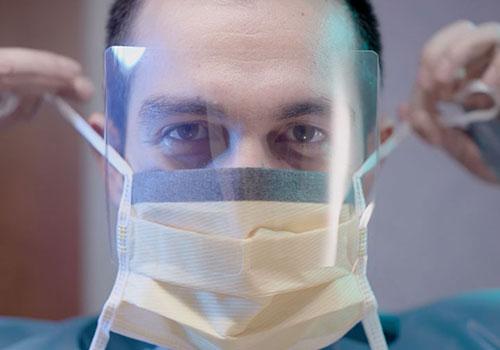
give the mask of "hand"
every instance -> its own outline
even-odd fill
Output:
[[[43,94],[50,93],[82,101],[90,98],[93,93],[92,83],[82,75],[82,69],[79,63],[69,58],[47,52],[20,48],[0,48],[0,95],[13,94],[18,98],[18,106],[11,115],[0,117],[0,125],[20,119],[33,117],[42,101]]]
[[[477,26],[467,21],[460,21],[452,24],[439,31],[423,48],[417,81],[414,87],[412,96],[409,103],[403,104],[400,109],[400,117],[410,123],[415,131],[425,140],[431,144],[442,148],[471,172],[483,179],[492,182],[500,182],[482,159],[479,149],[472,139],[462,130],[444,127],[439,121],[439,103],[445,101],[449,102],[462,89],[473,80],[479,79],[491,88],[500,96],[500,23],[487,23]],[[461,107],[466,111],[488,108],[491,101],[483,96],[473,96],[465,101]]]

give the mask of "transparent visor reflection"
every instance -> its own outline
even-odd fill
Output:
[[[148,182],[155,171],[160,178],[171,175],[183,181],[182,187],[170,179],[162,185],[134,187],[133,199],[146,194],[160,196],[154,207],[161,205],[171,212],[180,205],[172,200],[182,194],[182,205],[192,207],[200,203],[212,209],[229,206],[229,210],[220,221],[225,228],[232,222],[239,224],[263,203],[271,203],[270,209],[256,216],[257,224],[268,214],[275,220],[278,214],[283,215],[286,224],[300,217],[285,206],[305,208],[322,208],[324,215],[314,223],[321,226],[321,243],[314,251],[311,262],[314,266],[335,266],[340,220],[345,212],[346,198],[353,193],[352,176],[377,145],[378,58],[375,53],[356,51],[335,58],[329,55],[316,64],[307,60],[289,62],[278,60],[250,69],[245,65],[221,58],[221,62],[193,61],[168,52],[137,48],[116,48],[106,51],[107,139],[128,161],[134,173],[134,185],[143,176]],[[257,192],[254,180],[249,193],[241,183],[227,178],[225,169],[243,169],[246,176],[249,168],[289,171],[294,179],[300,178],[281,192],[296,195],[311,190],[308,186],[313,176],[298,176],[294,173],[321,173],[324,180],[320,186],[323,193],[322,202],[270,200],[261,193],[272,194],[272,189]],[[198,183],[204,190],[212,185],[214,193],[220,193],[220,202],[205,196],[194,201],[191,195],[205,192],[196,190],[195,182],[184,183],[190,175],[214,169],[212,183],[207,176]],[[244,266],[245,251],[237,244],[226,251]],[[218,229],[213,232],[217,238],[224,230]],[[212,214],[209,222],[213,225],[217,221]],[[246,202],[254,209],[242,209]],[[187,227],[200,233],[201,227]],[[283,180],[281,173],[273,184]],[[149,208],[151,200],[148,196],[145,206]],[[165,188],[172,189],[173,193],[165,193]],[[229,273],[241,273],[239,268]],[[260,173],[257,179],[267,178]],[[237,199],[242,192],[244,200]],[[256,199],[262,203],[253,204]]]
[[[261,105],[255,103],[250,107],[242,103],[237,103],[221,94],[215,96],[181,69],[168,62],[163,63],[164,70],[159,68],[166,59],[151,49],[123,47],[115,47],[107,51],[107,109],[109,141],[123,153],[127,150],[127,157],[139,160],[131,165],[136,173],[145,169],[181,170],[186,169],[244,167],[278,168],[330,172],[333,155],[340,144],[349,154],[341,160],[352,164],[355,157],[358,162],[364,158],[367,146],[367,139],[364,131],[371,122],[366,122],[362,92],[354,91],[364,87],[353,64],[326,73],[316,79],[315,86],[304,88],[293,98],[273,92],[276,103],[268,108],[261,97]]]
[[[120,152],[115,154],[111,147],[101,147],[113,167],[124,175],[138,174],[154,170],[165,172],[173,170],[212,168],[216,169],[257,167],[274,169],[303,170],[323,173],[328,186],[322,186],[327,194],[323,203],[329,212],[328,241],[324,243],[315,258],[323,266],[334,266],[339,221],[347,192],[352,188],[352,176],[365,160],[370,143],[369,135],[377,135],[375,122],[378,85],[378,60],[372,55],[359,66],[359,58],[319,82],[327,82],[327,93],[319,94],[312,88],[303,89],[310,94],[290,97],[283,88],[283,99],[279,99],[272,111],[257,119],[253,118],[266,109],[254,104],[252,108],[231,109],[226,107],[223,96],[213,97],[203,89],[196,90],[189,84],[182,94],[174,89],[181,82],[167,69],[152,80],[148,66],[158,72],[157,66],[149,65],[150,60],[143,61],[145,53],[136,52],[134,58],[120,59],[114,51],[108,51],[106,71],[107,97],[107,119],[106,134],[107,142]],[[226,183],[217,173],[216,184],[222,191]],[[309,181],[305,180],[289,189],[290,193]],[[146,70],[137,75],[138,65],[145,63]],[[119,188],[125,188],[117,181],[117,195],[110,198],[119,198]],[[75,118],[74,126],[79,128],[81,118]],[[125,176],[125,181],[130,185],[130,176]],[[223,201],[229,197],[223,192]],[[150,190],[158,191],[157,187]]]

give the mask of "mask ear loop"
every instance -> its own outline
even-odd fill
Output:
[[[363,177],[369,172],[375,168],[381,158],[387,156],[396,147],[399,142],[398,138],[393,135],[389,141],[380,146],[378,150],[372,153],[355,173],[352,178],[354,191],[355,209],[356,214],[360,221],[359,228],[365,232],[372,215],[374,208],[374,201],[367,205],[362,184]],[[363,328],[371,349],[374,350],[387,350],[388,346],[383,331],[378,313],[378,307],[377,302],[373,295],[372,289],[367,282],[363,291],[365,295],[365,300],[371,301],[367,304],[370,309],[362,321]],[[366,276],[367,259],[365,255],[363,262],[361,273]],[[366,244],[366,237],[361,244]],[[366,245],[363,249],[366,251]]]
[[[390,142],[380,146],[378,150],[371,154],[358,170],[353,174],[353,182],[355,201],[355,211],[358,218],[360,218],[359,229],[365,232],[374,210],[374,201],[367,205],[362,184],[362,179],[369,171],[373,170],[378,163],[382,155],[386,156],[395,148],[399,141],[394,137]],[[369,343],[370,349],[375,350],[387,350],[388,347],[378,313],[378,306],[372,290],[367,281],[363,290],[367,304],[370,308],[362,321],[364,331]],[[366,276],[367,259],[365,254],[361,269],[361,273]],[[366,255],[366,237],[361,243]]]
[[[102,156],[108,159],[109,163],[124,176],[126,176],[133,173],[132,169],[126,161],[118,154],[114,148],[106,144],[105,140],[89,125],[81,115],[77,112],[63,99],[57,96],[46,94],[48,95],[44,95],[44,100],[54,105],[59,112],[67,122],[69,122],[80,135]]]
[[[109,340],[111,328],[114,322],[117,308],[123,297],[130,270],[128,256],[128,229],[131,206],[131,201],[132,175],[128,174],[124,176],[124,186],[119,208],[117,228],[116,239],[118,259],[118,271],[115,283],[109,297],[104,306],[99,318],[96,330],[89,350],[105,350]]]
[[[398,140],[392,139],[390,143],[385,143],[384,146],[380,146],[379,150],[372,153],[353,176],[353,182],[355,201],[355,208],[356,214],[360,219],[360,230],[364,230],[365,232],[374,210],[374,201],[367,205],[362,184],[362,178],[377,165],[382,153],[386,156],[396,147]],[[377,302],[373,295],[371,288],[367,281],[364,291],[367,300],[371,300],[368,305],[370,309],[362,321],[363,328],[371,349],[374,350],[387,350],[388,347],[378,313],[378,307]],[[366,276],[367,259],[365,255],[361,272]],[[362,244],[366,244],[366,237]],[[363,249],[366,251],[366,245]]]
[[[126,161],[118,154],[114,148],[106,144],[105,140],[94,130],[90,126],[66,101],[59,97],[51,95],[45,95],[44,100],[54,105],[60,113],[77,131],[101,156],[106,157],[111,165],[124,176],[123,188],[118,215],[117,230],[116,238],[119,268],[115,283],[112,291],[104,306],[98,321],[97,328],[90,347],[91,350],[104,350],[108,344],[111,327],[115,318],[116,310],[119,303],[122,298],[129,272],[129,267],[127,255],[127,233],[129,222],[131,207],[132,180],[133,171]]]

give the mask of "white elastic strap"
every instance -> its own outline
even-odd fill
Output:
[[[368,204],[366,208],[360,218],[359,225],[360,229],[367,229],[369,223],[373,214],[375,207],[375,202],[372,201],[372,202]]]
[[[132,173],[132,170],[126,161],[118,154],[114,148],[106,144],[105,140],[89,125],[81,115],[77,112],[64,100],[58,96],[50,95],[44,95],[44,99],[54,105],[60,113],[76,130],[101,156],[105,157],[112,166],[123,175],[126,176]]]
[[[388,346],[385,338],[380,320],[377,310],[377,306],[368,313],[362,321],[363,328],[369,344],[371,350],[387,350]]]
[[[378,150],[372,153],[361,166],[353,175],[352,179],[353,183],[355,206],[355,210],[358,216],[362,215],[366,208],[366,202],[364,194],[364,190],[362,184],[362,180],[365,174],[372,170],[378,163],[380,155],[380,152],[383,146],[380,146]]]
[[[90,350],[105,350],[109,340],[111,327],[114,321],[117,307],[122,297],[128,277],[129,271],[127,255],[127,233],[131,206],[132,170],[128,164],[111,146],[107,145],[104,139],[66,102],[62,98],[51,95],[45,95],[44,99],[54,105],[61,114],[90,144],[99,154],[106,158],[111,165],[124,176],[123,189],[118,216],[117,229],[117,244],[119,268],[113,289],[101,312],[94,337],[90,346]]]
[[[110,333],[116,314],[117,307],[123,293],[128,275],[128,273],[124,270],[119,270],[115,284],[111,293],[103,308],[103,309],[99,317],[97,327],[89,349],[90,350],[105,350],[110,338]]]
[[[363,293],[367,302],[366,307],[370,308],[364,319],[361,321],[371,350],[386,350],[388,347],[377,310],[378,310],[377,303],[373,296],[373,292],[367,280],[365,285],[364,283]],[[362,214],[360,220],[360,229],[366,229],[373,213],[375,205],[372,201],[366,208]],[[365,254],[365,259],[363,259],[360,272],[365,276],[367,271],[367,257]],[[364,240],[365,246],[362,248],[366,254],[367,251],[366,240]]]
[[[353,175],[353,182],[355,197],[355,206],[357,214],[360,215],[366,210],[366,203],[362,184],[362,180],[365,175],[376,167],[379,162],[384,159],[410,134],[411,130],[410,126],[406,122],[399,127],[395,131],[391,137],[378,147],[378,149],[370,155]]]
[[[376,300],[369,297],[369,300],[374,303],[374,305],[368,304],[371,308],[370,310],[362,321],[363,328],[371,350],[385,350],[389,348],[386,341],[377,311],[377,305]],[[361,213],[359,227],[362,229],[366,230],[375,208],[375,203],[371,201]],[[374,296],[368,281],[364,286],[363,292],[365,296]],[[363,260],[360,272],[365,276],[366,276],[367,263],[366,254]],[[367,252],[366,240],[364,240],[365,244],[362,248],[365,253]],[[364,197],[362,194],[361,196],[364,202]]]
[[[127,248],[127,231],[130,220],[132,181],[132,174],[124,176],[123,194],[121,198],[118,216],[116,239],[117,239],[118,269],[116,280],[110,295],[104,306],[98,321],[97,327],[89,350],[105,350],[109,341],[110,333],[116,314],[117,307],[122,299],[129,273],[129,266]]]
[[[359,224],[359,231],[363,232],[364,238],[360,240],[359,250],[362,257],[358,259],[358,263],[356,267],[356,272],[364,276],[368,275],[367,274],[367,264],[368,260],[367,256],[368,252],[368,243],[366,237],[367,231],[367,227],[373,213],[375,206],[374,202],[370,202],[360,217]],[[363,289],[362,291],[365,296],[365,299],[371,300],[373,292],[367,280],[365,285],[365,283],[361,284]]]

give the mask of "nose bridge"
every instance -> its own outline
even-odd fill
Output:
[[[264,141],[256,135],[253,135],[240,135],[237,140],[234,140],[229,150],[229,153],[221,166],[232,168],[255,167],[270,167],[269,151],[267,151],[267,147]]]

